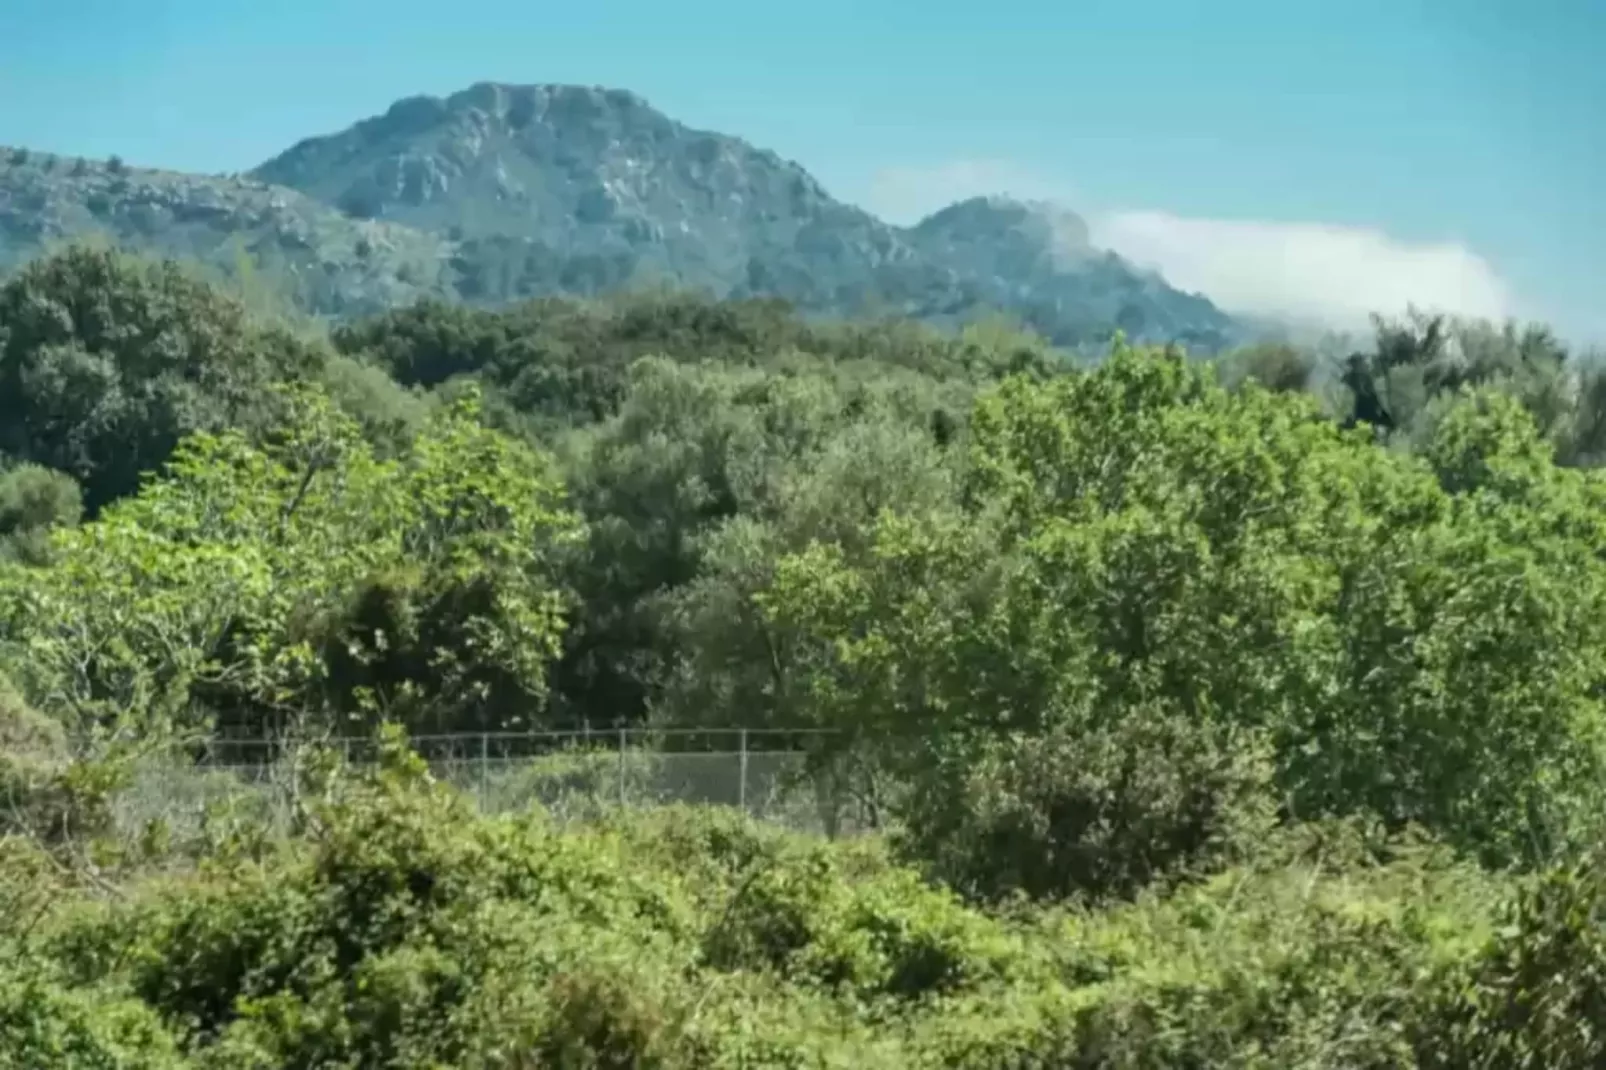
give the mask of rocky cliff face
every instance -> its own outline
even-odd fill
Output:
[[[796,269],[864,279],[880,265],[915,256],[895,229],[830,197],[803,168],[733,137],[683,127],[628,92],[572,86],[516,86],[481,84],[445,99],[412,98],[339,134],[306,140],[255,170],[256,178],[291,187],[361,218],[391,220],[463,240],[512,247],[630,261],[636,276],[729,292]]]
[[[1100,344],[1116,328],[1145,340],[1182,339],[1208,349],[1231,337],[1234,322],[1201,297],[1185,294],[1088,243],[1087,228],[1075,215],[1049,206],[989,198],[961,202],[910,228],[895,227],[830,196],[802,167],[732,136],[688,128],[626,91],[576,86],[482,84],[445,98],[414,97],[338,133],[306,139],[243,178],[184,175],[0,150],[0,267],[57,241],[97,232],[125,245],[227,265],[246,254],[305,307],[321,314],[350,315],[433,294],[487,303],[551,293],[594,294],[632,285],[667,284],[731,295],[778,295],[819,314],[888,312],[953,323],[992,309],[1013,313],[1063,344]]]
[[[1043,203],[1029,203],[1002,197],[980,197],[958,202],[922,220],[910,232],[911,240],[927,255],[955,264],[966,264],[979,271],[1012,278],[1075,270],[1095,255],[1086,223],[1074,213]]]
[[[0,148],[0,269],[9,268],[49,248],[71,240],[98,239],[152,253],[190,259],[228,270],[244,256],[298,301],[327,314],[361,313],[452,290],[449,246],[433,234],[382,222],[355,220],[297,192],[249,178],[205,176],[132,168],[115,160],[92,161]]]
[[[1050,205],[994,197],[965,200],[933,214],[911,229],[911,242],[929,259],[943,264],[970,283],[976,302],[1011,311],[1042,331],[1068,344],[1098,343],[1115,327],[1135,339],[1184,342],[1202,349],[1216,349],[1236,336],[1239,326],[1202,296],[1177,291],[1155,272],[1141,270],[1111,252],[1093,247],[1086,222],[1072,212]]]

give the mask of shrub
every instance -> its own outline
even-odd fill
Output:
[[[193,871],[130,882],[117,898],[96,903],[62,885],[51,894],[76,905],[49,913],[13,969],[0,968],[0,1030],[21,1028],[85,1062],[28,1064],[271,1070],[320,1066],[772,1068],[845,1065],[934,1068],[1400,1067],[1475,1065],[1478,1050],[1542,1053],[1566,1069],[1595,1051],[1534,1014],[1500,1017],[1511,998],[1560,972],[1572,995],[1538,1006],[1592,1015],[1596,882],[1555,877],[1508,932],[1496,909],[1506,883],[1473,870],[1431,842],[1382,836],[1373,825],[1324,823],[1276,833],[1252,860],[1169,891],[1154,885],[1127,903],[983,912],[896,863],[878,840],[832,842],[763,828],[732,813],[677,807],[650,813],[613,812],[594,824],[555,823],[542,814],[486,818],[389,740],[380,768],[338,781],[301,830],[254,853],[217,852]],[[22,855],[5,855],[5,872],[30,868]],[[1461,999],[1470,978],[1484,997]]]
[[[983,739],[937,762],[906,807],[899,843],[902,854],[969,897],[992,901],[1018,894],[1039,898],[1083,897],[1095,899],[1129,897],[1146,887],[1165,886],[1192,875],[1207,874],[1245,856],[1275,825],[1273,769],[1265,748],[1252,737],[1192,724],[1179,715],[1137,710],[1106,726],[1084,731],[1064,727],[1043,736]]]
[[[1545,1067],[1549,1070],[1581,1070],[1606,1064],[1606,855],[1598,850],[1548,870],[1511,898],[1501,916],[1499,928],[1467,967],[1446,973],[1436,1002],[1417,1028],[1417,1043],[1423,1068]]]
[[[0,1068],[7,1070],[180,1070],[184,1065],[174,1038],[150,1008],[134,1000],[105,995],[91,990],[68,990],[26,969],[20,972],[0,967]]]
[[[28,563],[38,563],[45,560],[48,552],[48,533],[52,527],[76,525],[82,515],[82,499],[79,487],[70,476],[38,465],[22,464],[0,473],[0,556],[10,556]]]
[[[1352,850],[1331,860],[1320,853],[1273,865],[1234,868],[1203,883],[1097,913],[1081,910],[1044,916],[1036,932],[1054,961],[1059,982],[962,993],[919,1023],[914,1044],[931,1065],[972,1070],[1053,1066],[1130,1070],[1190,1067],[1415,1068],[1414,1028],[1438,978],[1466,961],[1489,933],[1497,885],[1440,849],[1397,843],[1377,861],[1365,862]]]

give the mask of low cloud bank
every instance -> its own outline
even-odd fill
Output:
[[[1303,222],[1190,218],[1159,210],[1117,210],[1088,218],[1093,243],[1157,271],[1179,289],[1203,293],[1228,311],[1322,322],[1341,329],[1365,326],[1369,313],[1400,314],[1409,305],[1466,316],[1502,319],[1515,313],[1511,291],[1490,263],[1464,244],[1406,241],[1374,228]],[[871,183],[866,207],[892,222],[909,224],[955,201],[988,193],[1075,205],[1075,190],[1003,160],[960,160],[923,168],[892,168],[879,173]]]
[[[1093,240],[1136,262],[1155,267],[1176,287],[1205,293],[1221,307],[1248,313],[1322,319],[1341,327],[1364,324],[1369,313],[1399,314],[1409,305],[1461,315],[1501,319],[1513,313],[1509,291],[1490,264],[1468,247],[1452,243],[1416,243],[1400,240],[1376,229],[1321,224],[1185,218],[1158,211],[1114,212],[1091,221]]]

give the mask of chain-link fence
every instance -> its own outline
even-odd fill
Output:
[[[757,817],[801,830],[838,832],[864,825],[850,799],[817,775],[808,758],[827,740],[824,733],[757,729],[579,730],[564,732],[497,732],[410,737],[408,746],[425,761],[434,777],[467,793],[486,813],[505,813],[539,805],[562,819],[584,818],[618,807],[642,807],[678,803],[731,806]],[[118,806],[121,825],[138,826],[154,818],[188,825],[219,804],[260,808],[265,821],[288,813],[309,751],[306,745],[266,739],[210,739],[179,754],[163,755],[142,763]],[[361,767],[377,761],[377,743],[372,737],[321,739],[317,747],[338,753],[350,766]]]

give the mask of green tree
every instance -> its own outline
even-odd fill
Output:
[[[1258,343],[1224,354],[1217,362],[1223,372],[1223,381],[1230,386],[1236,387],[1247,381],[1253,381],[1268,389],[1283,392],[1306,392],[1312,390],[1316,373],[1316,360],[1312,354],[1298,347],[1285,343]]]
[[[710,555],[732,563],[747,551],[724,545],[723,527],[745,524],[749,532],[781,525],[792,540],[821,535],[856,539],[882,499],[904,501],[928,493],[935,478],[931,459],[941,453],[934,427],[954,403],[945,389],[919,374],[853,366],[830,368],[807,363],[788,371],[691,367],[649,358],[634,365],[629,395],[618,416],[572,440],[571,481],[577,503],[590,520],[590,543],[575,576],[584,604],[564,666],[564,692],[580,715],[599,710],[635,719],[660,690],[688,642],[701,642],[702,622],[722,627],[680,594],[713,567]],[[722,719],[729,713],[703,705],[702,719]],[[957,438],[956,419],[946,420],[945,442]],[[750,721],[763,713],[754,708],[745,714]]]
[[[32,263],[0,286],[0,452],[68,473],[80,482],[90,514],[136,490],[142,474],[161,466],[180,439],[193,432],[250,426],[262,420],[265,389],[270,382],[317,371],[321,361],[319,350],[284,330],[255,326],[240,305],[187,274],[173,262],[145,263],[109,250],[75,247]]]
[[[924,517],[953,506],[955,488],[953,455],[939,446],[913,413],[899,414],[889,406],[878,406],[860,418],[828,431],[817,448],[788,466],[775,498],[763,509],[739,514],[713,528],[704,541],[698,574],[661,603],[682,655],[660,700],[658,713],[674,721],[712,725],[790,727],[798,725],[790,634],[775,628],[753,599],[769,586],[780,558],[817,543],[833,546],[855,560],[869,551],[877,519],[886,511]]]
[[[1413,309],[1402,321],[1374,317],[1374,344],[1371,353],[1354,353],[1344,362],[1340,378],[1349,393],[1348,423],[1365,422],[1383,435],[1420,449],[1463,388],[1496,389],[1517,399],[1539,428],[1542,436],[1559,446],[1563,459],[1582,458],[1590,452],[1589,414],[1582,409],[1588,398],[1589,372],[1576,366],[1567,348],[1548,326],[1429,315]]]
[[[78,524],[83,512],[81,490],[70,476],[38,465],[22,464],[0,471],[0,555],[35,563],[41,563],[46,556],[49,533],[53,528]]]
[[[1584,505],[1594,490],[1549,468],[1526,501],[1498,487],[1444,484],[1425,463],[1372,447],[1366,435],[1339,431],[1308,400],[1251,387],[1231,394],[1177,356],[1120,350],[1098,371],[1037,384],[1012,380],[977,405],[964,516],[884,518],[870,554],[855,560],[823,543],[782,561],[762,602],[776,623],[808,637],[798,648],[815,719],[871,741],[910,779],[1007,734],[1098,734],[1144,708],[1269,739],[1286,817],[1373,812],[1395,827],[1419,822],[1492,859],[1540,858],[1563,842],[1599,791],[1603,574]],[[1454,444],[1494,421],[1493,469],[1544,461],[1531,420],[1512,405],[1485,415],[1471,409],[1442,424],[1440,472],[1471,464]]]
[[[527,715],[540,704],[562,626],[563,601],[550,565],[557,546],[572,536],[576,521],[561,506],[561,488],[545,458],[481,426],[471,398],[437,415],[404,458],[378,459],[353,422],[315,390],[281,390],[289,420],[260,447],[236,432],[194,434],[183,441],[163,475],[86,526],[55,533],[51,565],[36,570],[13,566],[0,575],[8,630],[35,702],[79,731],[140,734],[214,713],[258,728],[309,713],[376,712],[432,723],[484,717],[492,704]],[[400,621],[366,619],[351,610],[381,577],[408,576]],[[402,623],[417,614],[420,600],[448,624],[423,633],[427,646]],[[515,695],[491,695],[493,682]]]

